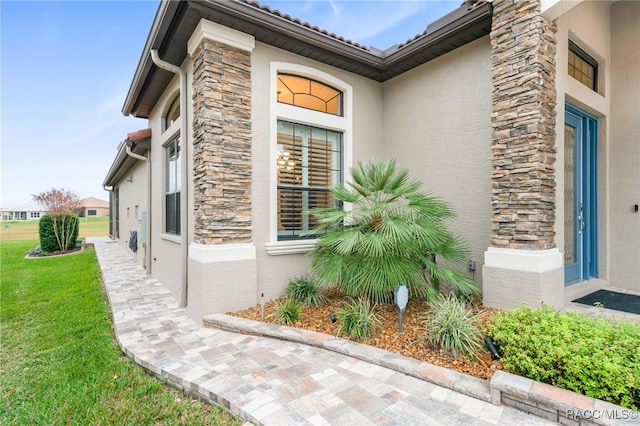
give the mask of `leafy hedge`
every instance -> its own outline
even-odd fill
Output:
[[[68,213],[55,213],[42,216],[39,222],[39,229],[40,245],[43,252],[48,253],[67,249],[76,246],[79,230],[79,219],[77,215]]]
[[[513,310],[495,314],[488,326],[488,334],[499,347],[505,369],[513,373],[570,390],[636,410],[640,410],[640,324],[589,317],[585,314],[573,312],[559,312],[547,306],[535,309],[524,305]]]

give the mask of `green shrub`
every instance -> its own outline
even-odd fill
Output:
[[[54,232],[53,221],[53,216],[46,213],[39,221],[39,229],[40,247],[43,252],[51,252],[59,250],[59,244]]]
[[[471,312],[465,302],[453,296],[446,296],[440,295],[429,302],[430,310],[423,322],[425,329],[424,340],[433,347],[440,348],[457,358],[462,354],[471,359],[478,359],[480,350],[482,346],[482,334],[478,326],[478,316]]]
[[[455,215],[446,203],[419,191],[420,182],[410,180],[406,169],[396,169],[395,161],[367,163],[352,169],[352,181],[346,186],[336,186],[329,188],[337,206],[329,208],[315,208],[309,212],[319,226],[309,233],[318,233],[318,242],[312,252],[315,257],[312,267],[320,285],[328,287],[338,285],[346,296],[365,297],[376,303],[390,303],[393,299],[393,291],[399,283],[406,284],[412,296],[436,296],[441,283],[447,283],[457,290],[467,293],[479,293],[476,284],[462,272],[444,268],[435,261],[436,256],[450,264],[462,264],[468,258],[466,248],[446,226],[446,221]],[[342,208],[343,203],[351,203],[352,207],[349,211]]]
[[[283,302],[278,304],[276,307],[276,312],[271,315],[279,324],[289,325],[300,319],[301,315],[301,308],[297,301],[288,299]]]
[[[343,308],[337,310],[336,315],[339,321],[337,329],[337,335],[343,335],[354,341],[370,340],[381,325],[380,321],[374,313],[369,300],[362,298],[358,299],[350,298]]]
[[[636,410],[640,410],[640,322],[631,323],[590,317],[584,314],[572,312],[558,312],[547,306],[536,309],[524,305],[516,309],[494,315],[488,326],[488,333],[501,352],[503,365],[510,372],[543,382],[627,407]]]
[[[316,283],[312,277],[307,275],[293,278],[283,292],[281,297],[295,300],[307,306],[320,306],[327,302],[327,298],[320,292]]]
[[[65,251],[76,246],[79,230],[79,219],[77,215],[69,213],[53,213],[42,216],[39,222],[39,231],[40,245],[43,252],[48,253],[58,251]]]

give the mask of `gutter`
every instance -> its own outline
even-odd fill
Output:
[[[182,154],[183,160],[181,182],[180,207],[181,213],[180,218],[182,257],[182,286],[180,307],[185,308],[188,304],[188,228],[189,224],[188,219],[188,171],[189,167],[188,160],[188,136],[187,131],[188,127],[187,106],[187,77],[186,73],[182,68],[160,59],[157,49],[151,49],[150,54],[154,64],[160,68],[178,75],[180,79],[180,111],[181,117],[180,132],[180,136],[183,141],[184,152]]]
[[[113,186],[109,187],[108,186],[103,184],[103,190],[104,190],[109,193],[109,237],[113,240],[115,236],[113,234],[114,222],[113,208],[114,210],[112,197],[113,195]]]
[[[142,156],[131,151],[131,147],[133,143],[131,140],[127,139],[126,141],[125,139],[126,147],[126,154],[131,157],[135,159],[137,159],[149,163],[149,158]]]

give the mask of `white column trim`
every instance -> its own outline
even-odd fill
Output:
[[[541,0],[541,13],[549,19],[554,20],[582,2],[584,0]]]
[[[204,39],[208,39],[214,41],[248,52],[252,52],[255,47],[255,38],[250,35],[216,23],[203,19],[201,19],[187,43],[187,50],[191,56]]]
[[[484,262],[485,266],[489,267],[540,273],[557,269],[563,267],[563,260],[562,253],[556,248],[545,250],[532,250],[510,249],[491,247],[488,248],[484,255]]]
[[[192,242],[189,248],[189,258],[203,264],[208,263],[235,261],[252,260],[256,260],[256,249],[253,243],[224,244],[212,245],[208,245]]]

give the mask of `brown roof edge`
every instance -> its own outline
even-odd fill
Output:
[[[473,9],[462,7],[429,25],[426,31],[401,45],[382,51],[375,49],[367,49],[284,14],[262,5],[254,0],[198,0],[174,1],[161,0],[122,110],[123,114],[147,119],[151,109],[173,76],[155,67],[149,55],[150,49],[158,49],[162,58],[179,66],[187,55],[184,43],[199,20],[204,17],[232,28],[252,34],[259,41],[290,50],[293,44],[299,47],[299,54],[380,82],[385,81],[434,58],[489,33],[492,19],[492,5],[479,0]]]
[[[129,133],[127,133],[127,139],[133,142],[137,142],[151,137],[151,128],[145,128],[147,129],[143,129]]]
[[[135,71],[134,76],[125,100],[122,110],[123,115],[128,116],[132,113],[136,100],[140,95],[143,88],[143,84],[136,84],[139,82],[144,82],[150,70],[152,63],[150,57],[150,50],[161,47],[157,44],[161,43],[170,27],[177,10],[182,3],[181,1],[170,1],[160,0],[154,19]]]
[[[280,10],[270,8],[267,4],[262,4],[255,0],[239,0],[249,5],[275,16],[279,17],[296,24],[316,32],[345,43],[352,46],[367,51],[371,50],[369,48],[358,43],[335,34],[304,21],[281,12]]]

